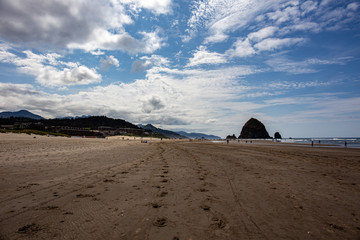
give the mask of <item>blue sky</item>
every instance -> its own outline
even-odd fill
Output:
[[[213,0],[191,1],[161,0],[111,0],[105,1],[65,0],[41,1],[1,0],[0,5],[0,111],[13,111],[25,109],[49,118],[65,116],[104,115],[115,118],[121,118],[134,123],[150,124],[167,129],[214,134],[224,137],[229,134],[239,134],[244,123],[251,117],[257,118],[265,124],[271,136],[277,130],[285,137],[359,137],[360,131],[360,3],[356,1],[338,1],[326,0],[312,1],[278,0],[259,1],[255,0]]]

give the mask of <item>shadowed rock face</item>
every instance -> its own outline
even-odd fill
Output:
[[[276,139],[282,139],[282,137],[280,133],[279,132],[275,132],[274,137]]]
[[[229,135],[225,138],[228,139],[237,139],[234,133],[233,135]]]
[[[254,139],[259,138],[257,139],[271,138],[268,133],[264,125],[259,121],[257,119],[251,118],[250,120],[246,122],[241,131],[239,138],[250,138]]]

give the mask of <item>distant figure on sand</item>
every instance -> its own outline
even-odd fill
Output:
[[[227,144],[229,144],[229,140],[227,140]]]
[[[345,148],[347,148],[347,142],[345,140],[344,146],[345,144]]]
[[[313,140],[311,144],[313,148],[314,145],[314,141]]]

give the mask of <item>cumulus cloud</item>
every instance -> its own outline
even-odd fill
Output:
[[[189,67],[196,66],[204,64],[217,64],[226,63],[227,61],[226,57],[222,54],[214,52],[209,52],[205,46],[200,46],[194,53],[192,58],[189,59],[189,63],[185,66]]]
[[[41,91],[36,90],[32,85],[28,84],[0,83],[0,109],[8,111],[9,110],[13,111],[21,109],[26,109],[43,116],[48,117],[50,112],[59,111],[56,108],[60,102],[58,94],[47,94]]]
[[[140,73],[144,71],[146,69],[151,66],[168,66],[169,62],[170,61],[166,58],[158,55],[153,55],[149,57],[147,56],[140,57],[140,60],[135,60],[132,65],[131,72],[134,73]]]
[[[57,53],[40,54],[36,54],[31,51],[23,51],[22,53],[26,57],[20,57],[12,53],[5,49],[0,49],[0,61],[6,63],[14,64],[19,72],[29,75],[34,76],[37,82],[42,85],[48,87],[58,87],[70,85],[84,85],[93,83],[97,83],[101,81],[101,75],[98,74],[95,69],[89,68],[78,63],[70,62],[65,62],[58,59],[62,57]]]
[[[156,96],[152,96],[152,97],[144,102],[142,107],[142,111],[146,113],[150,113],[157,110],[163,109],[165,106],[161,99],[160,98]]]
[[[104,29],[97,28],[90,34],[88,38],[83,41],[75,40],[73,42],[69,42],[66,46],[70,49],[80,49],[84,50],[88,52],[93,52],[98,49],[107,50],[120,50],[130,53],[128,54],[145,53],[151,53],[157,50],[162,47],[165,43],[166,38],[159,36],[159,30],[152,32],[141,32],[140,35],[144,36],[140,39],[136,39],[129,34],[125,32],[116,34],[110,32]]]
[[[228,56],[233,57],[245,57],[250,56],[255,54],[256,52],[248,38],[244,39],[238,39],[233,45],[226,53]]]
[[[96,53],[97,49],[110,50],[121,50],[132,54],[141,52],[150,53],[160,48],[163,44],[164,39],[159,36],[158,31],[140,33],[143,37],[138,40],[125,31],[125,25],[132,24],[133,20],[128,11],[130,7],[137,10],[146,9],[156,14],[166,14],[171,12],[171,0],[161,1],[156,0],[148,1],[129,0],[125,1],[111,0],[105,1],[95,0],[90,2],[78,0],[74,1],[68,0],[40,1],[32,0],[27,1],[15,0],[6,0],[1,2],[0,15],[0,37],[4,40],[9,42],[25,44],[26,46],[41,49],[49,47],[61,48],[80,49],[90,52]]]
[[[114,56],[110,55],[111,56],[106,56],[106,58],[102,58],[100,61],[100,65],[101,69],[105,70],[105,71],[109,70],[109,68],[113,66],[118,67],[120,66],[118,59],[117,60]]]
[[[249,37],[244,39],[238,39],[229,50],[227,50],[225,54],[231,58],[236,57],[246,57],[266,51],[271,51],[279,49],[301,43],[306,41],[305,39],[301,38],[266,38],[256,43],[250,41],[250,38],[259,40],[267,34],[256,32]]]
[[[144,71],[150,64],[150,63],[145,61],[135,60],[132,65],[131,72],[132,73],[140,73]]]

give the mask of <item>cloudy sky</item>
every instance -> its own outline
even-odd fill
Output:
[[[214,134],[224,137],[229,134],[239,135],[242,126],[251,117],[257,118],[266,125],[271,136],[276,130],[286,137],[360,137],[360,3],[356,0],[345,1],[333,0],[304,1],[290,0],[114,0],[53,0],[49,1],[33,0],[0,0],[0,111],[14,111],[25,109],[48,118],[66,116],[99,115],[123,119],[135,123],[150,123],[166,129]]]

